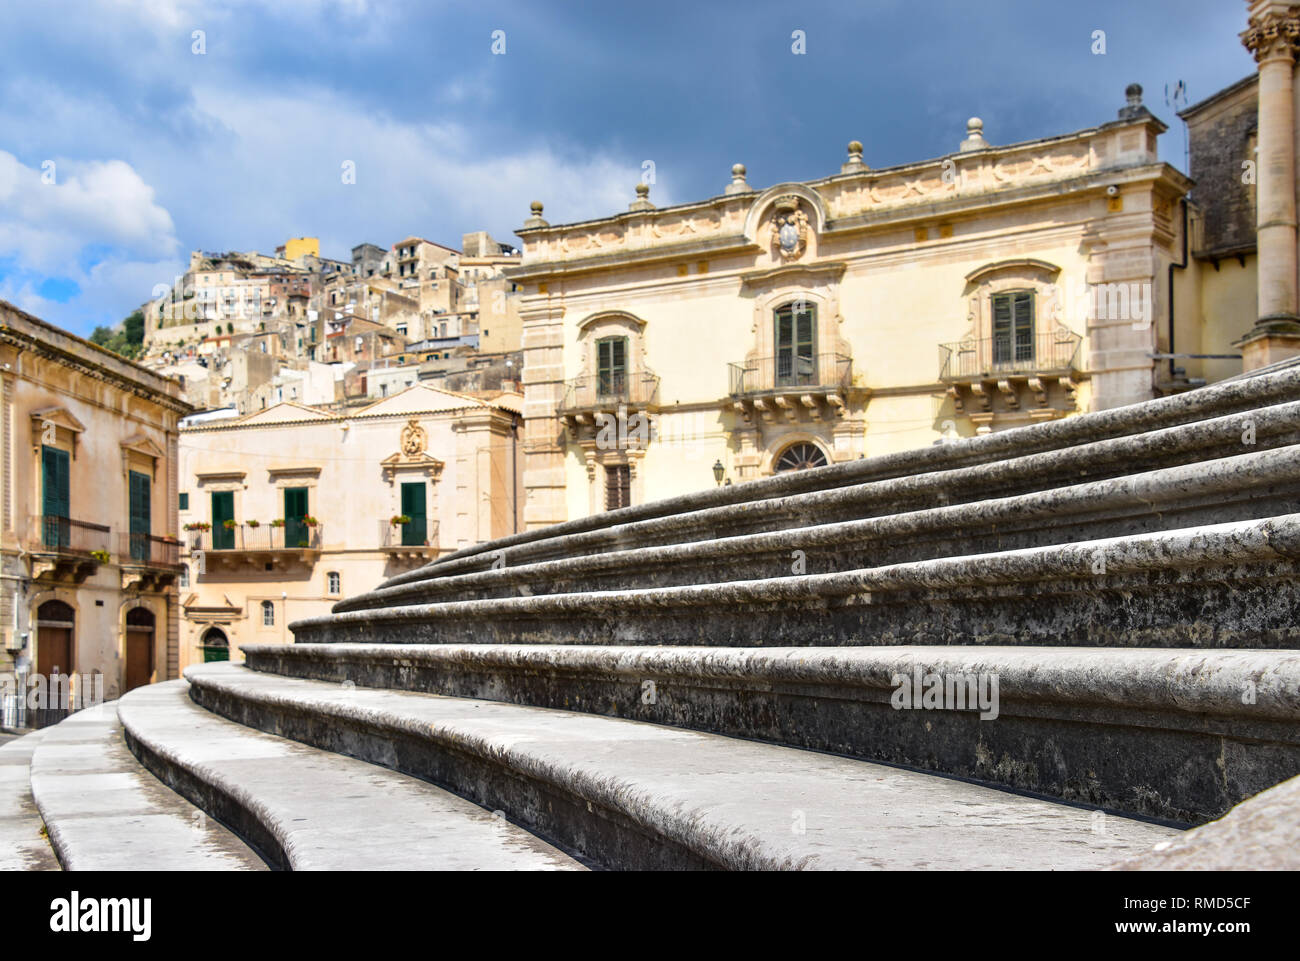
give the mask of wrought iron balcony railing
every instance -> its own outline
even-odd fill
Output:
[[[134,564],[149,567],[169,568],[180,566],[180,543],[175,539],[139,533],[119,533],[119,559],[122,564]]]
[[[584,376],[566,382],[564,398],[561,407],[562,411],[602,408],[614,408],[621,404],[632,407],[652,406],[658,402],[660,377],[647,369],[630,371],[615,371],[593,376]]]
[[[1066,328],[1024,337],[981,338],[939,345],[941,381],[971,378],[1068,371],[1075,368],[1082,337]]]
[[[852,383],[852,361],[850,357],[837,353],[826,353],[804,356],[791,353],[784,353],[778,355],[758,358],[740,363],[729,364],[730,395],[734,397],[757,393],[818,389],[846,389]]]
[[[393,525],[390,520],[380,520],[380,546],[384,549],[395,549],[406,548],[414,550],[432,547],[436,549],[439,526],[438,520],[417,517],[413,517],[406,524]]]
[[[215,527],[210,530],[189,532],[191,550],[249,552],[259,552],[285,550],[319,550],[324,529],[320,523],[310,525],[298,520],[287,519],[282,527],[264,524],[254,527],[244,524],[238,524],[231,528],[223,526]]]
[[[89,555],[110,550],[111,530],[109,526],[92,523],[58,515],[42,514],[31,517],[31,546],[39,552],[64,554]]]

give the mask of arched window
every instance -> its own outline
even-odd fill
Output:
[[[268,600],[261,602],[262,620],[263,626],[274,626],[275,621],[274,608],[274,603]]]
[[[820,448],[810,442],[798,442],[786,448],[776,459],[774,468],[775,472],[794,471],[827,466],[828,462],[825,454]]]

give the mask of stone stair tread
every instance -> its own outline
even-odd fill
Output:
[[[827,754],[613,718],[479,700],[349,686],[256,673],[237,663],[193,666],[186,672],[201,702],[210,693],[266,708],[305,713],[334,725],[364,724],[368,732],[419,733],[470,755],[493,758],[517,775],[539,780],[581,800],[622,812],[650,832],[681,844],[721,867],[778,869],[1076,869],[1101,867],[1179,835],[1178,829],[1119,816],[1107,816],[1105,834],[1094,834],[1092,811],[943,777]]]
[[[1193,391],[1048,422],[1000,431],[931,447],[887,454],[810,471],[782,473],[736,485],[697,492],[579,518],[466,547],[439,558],[419,569],[389,579],[386,586],[462,569],[465,564],[501,551],[623,526],[650,519],[727,506],[742,508],[787,495],[933,471],[948,470],[1038,452],[1059,450],[1102,440],[1158,431],[1294,401],[1300,388],[1300,364],[1286,363],[1233,378]]]
[[[123,740],[117,702],[110,702],[77,712],[44,731],[31,760],[31,791],[49,833],[50,842],[65,870],[265,870],[267,864],[229,830],[205,815],[143,768],[131,754]]]
[[[777,530],[674,543],[654,544],[546,560],[528,560],[496,569],[415,580],[352,597],[334,606],[337,613],[426,602],[452,595],[448,600],[470,599],[455,595],[460,590],[511,589],[526,582],[616,572],[644,579],[654,570],[710,561],[743,559],[766,553],[817,549],[866,550],[868,544],[889,541],[911,541],[919,535],[989,526],[1005,534],[1036,523],[1057,537],[1042,547],[1071,542],[1063,516],[1086,516],[1106,509],[1159,508],[1162,517],[1181,499],[1200,497],[1218,505],[1225,494],[1244,499],[1257,498],[1272,485],[1294,484],[1300,475],[1300,444],[1199,463],[970,502]],[[715,575],[697,583],[726,583],[731,578]],[[1159,531],[1138,531],[1128,537]]]
[[[190,699],[186,680],[140,687],[123,698],[119,711],[128,733],[165,764],[177,766],[241,804],[273,836],[290,868],[302,870],[582,870],[582,865],[542,840],[466,800],[420,780],[340,754],[324,751],[239,725],[208,712]]]
[[[47,839],[42,833],[43,821],[32,797],[30,782],[30,767],[32,755],[48,729],[40,729],[16,738],[0,746],[0,870],[21,870],[36,871],[59,870],[59,864]]]

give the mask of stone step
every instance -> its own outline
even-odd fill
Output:
[[[1110,870],[1300,871],[1300,777],[1293,778],[1259,794],[1235,808],[1225,817],[1158,844],[1150,851],[1110,866]]]
[[[564,533],[565,524],[549,528],[550,534],[513,547],[509,537],[489,544],[490,550],[397,575],[380,588],[424,582],[430,579],[491,569],[638,547],[677,544],[867,518],[1034,493],[1084,482],[1126,477],[1134,473],[1199,463],[1300,444],[1300,401],[1250,411],[1248,419],[1239,414],[1047,451],[1006,457],[984,463],[848,485],[841,484],[748,504],[713,507],[626,523],[615,523],[582,533]],[[335,609],[344,612],[368,601],[368,594],[339,602]]]
[[[1288,447],[1020,495],[865,519],[678,544],[606,552],[459,575],[446,575],[376,590],[337,605],[335,611],[367,610],[398,605],[698,584],[788,576],[798,565],[806,574],[859,570],[868,559],[877,566],[948,556],[1012,550],[1300,512],[1300,445]]]
[[[204,710],[190,699],[188,682],[180,680],[135,689],[123,697],[118,710],[129,746],[146,767],[213,817],[231,825],[279,868],[300,870],[582,870],[579,862],[494,813],[422,781],[372,764],[249,729]]]
[[[833,755],[607,717],[427,694],[358,688],[258,673],[230,663],[192,666],[186,673],[197,703],[238,723],[333,750],[435,782],[560,841],[602,866],[626,868],[834,869],[944,868],[961,869],[1074,869],[1100,867],[1179,836],[1176,828],[1112,815],[1098,833],[1093,811],[947,778]]]
[[[59,870],[59,865],[44,831],[44,825],[31,794],[30,777],[31,756],[48,729],[41,729],[15,738],[0,746],[0,870],[16,870],[39,871]]]
[[[1240,419],[1232,421],[1232,415],[1300,401],[1300,365],[1289,365],[1160,399],[956,441],[940,445],[830,466],[812,471],[793,472],[592,515],[548,527],[526,531],[450,553],[421,569],[397,576],[390,584],[419,578],[434,570],[461,572],[486,567],[499,551],[508,555],[527,554],[526,546],[629,525],[652,518],[666,518],[715,508],[754,504],[774,498],[926,473],[948,471],[1031,454],[1052,451],[1219,418],[1243,431]],[[1152,463],[1133,468],[1146,469],[1160,465]],[[556,555],[531,553],[535,559]]]
[[[1300,645],[1300,514],[1011,551],[933,559],[846,572],[733,581],[719,584],[562,594],[401,606],[324,615],[290,624],[299,642],[408,643],[645,644],[707,646],[926,644],[1048,644],[1064,646],[1289,648]]]
[[[137,762],[125,745],[115,701],[77,712],[45,731],[31,759],[31,791],[59,861],[66,870],[156,871],[183,870],[266,870],[266,864],[235,835],[165,786]]]
[[[1125,812],[1196,824],[1219,816],[1246,798],[1300,772],[1300,653],[1035,647],[695,648],[540,646],[254,645],[244,646],[248,667],[261,672],[371,688],[386,688],[586,712],[777,743],[941,772]],[[925,709],[920,694],[903,710],[901,692],[924,691],[934,676],[960,689],[963,699]]]

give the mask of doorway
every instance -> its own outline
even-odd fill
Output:
[[[123,693],[151,683],[154,671],[154,649],[155,617],[146,607],[136,607],[127,612],[126,619],[126,661]]]
[[[71,688],[70,677],[73,671],[75,612],[71,606],[59,600],[50,600],[41,604],[37,611],[36,664],[37,674],[45,679],[47,698],[34,712],[36,727],[44,727],[57,722],[69,714],[68,696]]]

